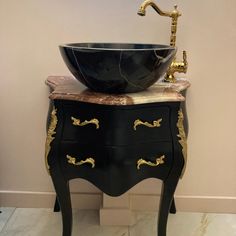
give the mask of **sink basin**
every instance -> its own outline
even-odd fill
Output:
[[[144,90],[152,85],[164,74],[174,58],[176,52],[176,48],[167,45],[151,44],[136,44],[114,43],[77,43],[73,44],[67,44],[59,46],[61,54],[68,68],[71,72],[78,80],[89,88],[98,92],[111,93],[125,93],[138,92]]]

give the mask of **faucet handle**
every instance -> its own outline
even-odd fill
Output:
[[[183,60],[179,62],[174,60],[171,64],[167,71],[166,76],[165,74],[165,79],[164,81],[173,83],[177,81],[176,80],[174,74],[174,73],[178,72],[179,73],[185,73],[187,72],[188,64],[187,59],[187,55],[186,51],[183,51]]]

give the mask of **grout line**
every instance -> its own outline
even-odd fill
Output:
[[[7,225],[10,220],[15,212],[17,208],[14,208],[14,209],[10,215],[2,228],[2,230],[0,232],[3,232]]]

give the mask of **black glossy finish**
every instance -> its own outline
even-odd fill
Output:
[[[176,49],[173,47],[164,45],[146,44],[131,44],[105,43],[81,43],[77,44],[60,45],[60,51],[65,63],[71,72],[78,80],[89,88],[98,92],[115,93],[126,93],[142,91],[155,83],[166,71],[173,59],[176,53]]]
[[[148,178],[157,178],[162,180],[163,184],[158,222],[158,236],[166,236],[166,228],[168,216],[170,210],[174,211],[175,206],[173,200],[174,193],[183,167],[184,161],[182,154],[182,148],[177,138],[178,130],[176,125],[178,120],[178,111],[180,107],[180,102],[166,103],[155,103],[140,105],[121,106],[101,105],[71,101],[55,100],[54,104],[57,110],[58,123],[57,124],[55,138],[51,144],[51,150],[48,157],[51,175],[56,191],[62,214],[63,222],[63,236],[71,236],[72,222],[72,217],[71,202],[69,188],[69,180],[76,178],[82,178],[89,181],[99,188],[105,193],[111,196],[119,196],[141,181]],[[157,128],[137,127],[136,131],[133,130],[133,123],[135,119],[140,119],[151,122],[162,117],[161,127]],[[140,170],[137,169],[137,162],[141,157],[154,163],[156,158],[165,155],[165,163],[156,167],[142,166]],[[67,162],[66,154],[77,158],[78,161],[91,157],[95,159],[95,168],[91,168],[91,164],[85,164],[81,166],[75,166]],[[71,116],[78,118],[82,121],[94,118],[99,119],[99,129],[97,130],[94,125],[89,125],[81,127],[72,125]]]

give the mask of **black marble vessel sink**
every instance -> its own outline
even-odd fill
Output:
[[[60,52],[67,66],[71,72],[78,80],[89,88],[98,92],[113,93],[125,93],[142,91],[152,85],[164,74],[171,63],[176,53],[176,49],[173,47],[165,45],[145,44],[98,43],[77,43],[73,44],[60,45]]]

